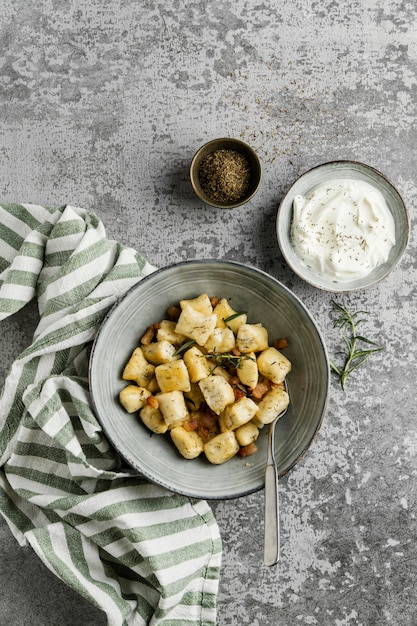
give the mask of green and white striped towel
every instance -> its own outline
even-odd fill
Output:
[[[133,249],[107,239],[103,225],[94,213],[69,206],[51,209],[36,205],[5,205],[0,208],[0,319],[6,318],[37,297],[40,319],[31,344],[13,363],[2,390],[0,410],[0,510],[20,545],[30,545],[50,570],[74,589],[104,611],[110,626],[152,625],[177,626],[215,624],[221,553],[221,540],[216,522],[207,502],[176,495],[143,479],[138,473],[126,467],[106,439],[91,409],[87,375],[89,348],[103,317],[120,295],[155,268]]]

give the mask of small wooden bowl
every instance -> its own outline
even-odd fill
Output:
[[[219,138],[210,141],[204,145],[197,151],[192,160],[190,167],[190,176],[191,184],[196,194],[204,203],[217,208],[224,208],[231,209],[242,205],[250,201],[254,196],[258,190],[261,182],[262,174],[262,170],[260,161],[255,151],[247,144],[240,140],[231,138]],[[200,175],[201,166],[205,158],[218,150],[229,150],[234,151],[244,156],[249,164],[250,171],[249,186],[245,194],[238,199],[228,202],[220,202],[210,197],[204,190],[201,184]]]

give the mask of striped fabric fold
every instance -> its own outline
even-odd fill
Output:
[[[108,442],[91,408],[88,384],[88,360],[91,344],[103,318],[114,303],[126,290],[155,269],[135,250],[107,238],[103,224],[95,214],[77,207],[48,208],[32,204],[0,206],[0,320],[15,313],[33,299],[38,299],[39,319],[32,343],[14,360],[1,391],[0,416],[0,511],[20,545],[30,545],[50,570],[106,614],[109,626],[213,626],[216,622],[216,605],[221,559],[221,539],[212,511],[205,501],[180,496],[151,483],[126,465]]]

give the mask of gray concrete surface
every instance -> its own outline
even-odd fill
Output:
[[[53,0],[2,0],[0,15],[0,200],[61,205],[68,203],[94,209],[105,223],[108,235],[140,250],[158,267],[183,259],[212,257],[238,260],[266,270],[293,290],[310,309],[322,329],[332,359],[340,347],[340,334],[333,329],[330,313],[332,296],[301,283],[282,261],[274,233],[276,210],[283,193],[300,173],[321,162],[343,158],[364,161],[385,173],[403,194],[414,223],[417,194],[417,6],[403,0],[295,0],[287,2],[245,0],[221,1]],[[352,377],[344,394],[333,379],[327,419],[317,441],[303,461],[281,482],[282,560],[275,569],[262,566],[262,492],[238,500],[212,503],[225,542],[218,611],[218,626],[412,626],[416,624],[417,530],[416,526],[417,464],[416,388],[417,337],[416,324],[417,243],[413,232],[402,265],[379,286],[346,297],[349,306],[370,310],[366,332],[386,348]],[[0,626],[98,626],[105,623],[104,616],[55,579],[28,549],[19,547],[5,524],[0,521]],[[264,181],[256,198],[243,208],[223,213],[203,206],[194,198],[186,172],[193,153],[206,140],[222,135],[244,138],[258,151],[264,166]],[[0,374],[3,379],[12,360],[29,342],[37,318],[34,305],[2,324],[0,339]]]

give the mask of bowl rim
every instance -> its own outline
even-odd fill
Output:
[[[189,176],[192,187],[197,197],[206,204],[215,208],[228,209],[236,208],[245,204],[252,200],[260,188],[263,176],[262,164],[256,151],[247,143],[240,139],[232,137],[220,137],[211,140],[203,144],[194,154],[191,161],[189,169]],[[198,168],[203,158],[207,155],[221,148],[223,143],[230,149],[235,149],[241,153],[249,155],[251,163],[251,169],[255,171],[255,181],[252,188],[248,194],[236,202],[225,204],[211,199],[203,190],[199,183]]]
[[[325,376],[320,416],[314,425],[312,432],[291,462],[284,468],[279,471],[279,477],[286,475],[303,459],[316,440],[322,428],[328,409],[331,382],[329,357],[324,337],[313,315],[299,297],[281,282],[270,274],[254,266],[226,259],[190,259],[159,268],[136,283],[117,299],[103,319],[93,341],[88,366],[88,379],[92,405],[96,417],[103,429],[104,434],[120,456],[132,467],[143,474],[146,479],[172,491],[190,497],[211,500],[224,500],[238,498],[263,489],[263,483],[252,488],[225,494],[198,493],[192,489],[179,489],[171,484],[155,478],[152,474],[137,466],[137,462],[126,455],[124,450],[120,450],[117,442],[109,431],[108,426],[103,420],[96,402],[92,381],[92,375],[96,350],[102,335],[114,312],[135,291],[144,287],[158,275],[168,270],[180,269],[185,266],[212,265],[226,265],[237,269],[242,268],[251,273],[262,275],[268,282],[277,284],[280,290],[286,294],[302,311],[311,322],[321,348]]]
[[[387,277],[399,264],[408,246],[410,236],[411,224],[410,215],[404,199],[402,195],[392,181],[383,173],[375,167],[361,161],[350,159],[338,159],[321,163],[306,170],[294,180],[285,192],[279,203],[276,218],[276,235],[281,253],[290,269],[305,282],[318,289],[329,292],[338,293],[351,293],[367,289],[376,285]],[[319,276],[306,276],[301,260],[295,262],[288,254],[281,235],[280,225],[284,204],[290,196],[296,184],[304,178],[323,168],[338,167],[344,167],[349,168],[349,166],[358,167],[373,173],[377,178],[381,178],[399,199],[399,204],[403,210],[406,226],[406,233],[395,261],[383,263],[387,266],[386,272],[374,280],[371,279],[373,272],[364,277],[364,282],[354,286],[344,287],[342,283],[331,283]],[[289,246],[293,246],[287,232],[284,238],[289,241]],[[289,206],[292,207],[292,201]]]

